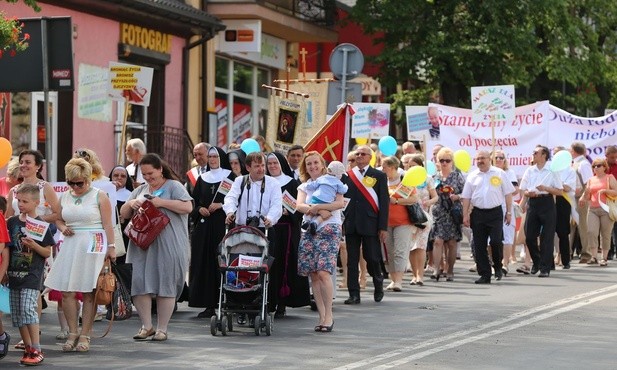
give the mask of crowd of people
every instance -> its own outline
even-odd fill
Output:
[[[234,225],[249,225],[266,232],[272,264],[269,270],[267,312],[279,319],[287,315],[287,307],[312,306],[319,314],[315,332],[330,333],[334,328],[333,304],[338,266],[343,269],[342,286],[350,294],[343,304],[361,305],[361,292],[366,286],[366,272],[372,278],[374,302],[381,302],[385,293],[405,290],[404,273],[411,272],[410,285],[425,286],[424,275],[435,281],[455,281],[455,262],[461,257],[460,244],[464,235],[471,244],[478,285],[505,278],[520,254],[524,262],[515,268],[518,273],[548,278],[557,265],[567,270],[576,255],[579,263],[604,266],[614,257],[616,233],[610,214],[602,206],[610,197],[617,197],[617,146],[606,148],[606,158],[589,159],[583,143],[573,143],[570,148],[537,146],[532,155],[533,163],[519,180],[510,168],[504,150],[475,152],[475,169],[465,174],[456,167],[453,149],[436,145],[430,158],[426,159],[417,143],[405,142],[393,156],[380,156],[372,145],[357,145],[344,162],[326,162],[321,154],[294,144],[285,154],[263,150],[246,154],[240,148],[225,149],[200,142],[193,149],[194,164],[186,173],[184,184],[161,156],[148,152],[142,139],[130,139],[126,146],[127,165],[116,165],[107,178],[95,152],[79,148],[64,168],[68,190],[59,195],[42,177],[43,157],[38,151],[25,150],[8,167],[7,178],[0,180],[0,207],[5,217],[0,217],[0,277],[8,276],[12,324],[20,330],[23,365],[37,365],[45,360],[38,331],[44,295],[57,302],[62,352],[89,352],[92,326],[100,310],[93,296],[104,261],[132,264],[131,297],[141,323],[133,340],[167,341],[168,325],[178,300],[186,298],[189,307],[201,308],[197,318],[215,317],[220,303],[221,274],[218,259],[226,229]],[[157,209],[170,220],[147,249],[124,237],[115,241],[114,221],[125,227],[130,219],[147,206]],[[428,167],[430,161],[436,168],[419,186],[403,186],[405,172],[414,167]],[[551,156],[563,150],[572,152],[572,166],[557,173],[550,171]],[[28,234],[25,225],[33,220],[48,225],[40,239]],[[0,359],[6,355],[11,339],[0,318]],[[96,181],[110,181],[117,204],[111,205],[109,194],[92,184]],[[91,245],[94,233],[102,234],[105,245],[93,252]],[[117,242],[126,244],[127,256],[115,255]],[[254,318],[237,315],[238,324],[254,325]],[[283,196],[296,202],[293,208],[283,202]],[[418,212],[424,215],[421,222],[415,221]]]

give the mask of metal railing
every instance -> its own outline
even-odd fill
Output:
[[[255,3],[274,10],[278,12],[292,16],[322,26],[329,27],[334,25],[336,21],[336,0],[209,0],[208,3]]]
[[[166,160],[183,182],[186,181],[186,173],[190,167],[190,164],[193,158],[192,153],[194,145],[186,130],[167,126],[163,126],[149,129],[145,132],[148,152],[158,153],[165,161]]]

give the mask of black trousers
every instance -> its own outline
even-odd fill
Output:
[[[360,297],[360,288],[358,279],[359,275],[359,268],[360,248],[362,246],[363,256],[367,263],[367,270],[373,279],[373,283],[376,289],[382,289],[384,280],[381,265],[382,258],[379,237],[377,236],[368,236],[355,234],[346,234],[346,242],[348,257],[347,268],[348,266],[347,277],[348,291],[350,296],[355,297]]]
[[[555,205],[556,213],[556,233],[559,240],[559,249],[561,257],[561,261],[564,266],[570,264],[571,255],[569,239],[571,211],[571,204],[562,196],[557,196]]]
[[[473,243],[475,250],[475,259],[477,267],[477,271],[480,276],[490,279],[492,274],[491,267],[488,255],[488,239],[490,236],[490,243],[491,247],[493,264],[496,271],[502,269],[503,247],[503,223],[504,217],[501,205],[496,207],[489,209],[485,209],[473,208],[470,219],[470,225],[473,232]]]
[[[553,263],[553,256],[556,216],[556,208],[553,196],[545,196],[543,197],[530,198],[525,225],[526,241],[534,266],[539,267],[540,271],[549,273]],[[540,237],[540,245],[538,245],[538,237]]]

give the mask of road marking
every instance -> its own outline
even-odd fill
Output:
[[[617,296],[617,292],[610,292],[617,289],[617,285],[612,285],[604,288],[562,299],[554,302],[518,312],[504,318],[480,325],[475,328],[462,330],[433,340],[407,346],[367,359],[335,368],[335,370],[348,370],[366,366],[398,356],[406,355],[410,352],[414,352],[424,348],[430,347],[432,348],[379,366],[371,366],[375,369],[385,369],[402,365],[442,351],[454,348],[479,340],[483,339],[522,327],[602,300]],[[524,318],[547,310],[549,311],[526,319]],[[435,346],[443,342],[447,342],[456,340],[456,341],[436,347]],[[504,327],[506,323],[514,320],[518,321]],[[596,297],[590,298],[599,294],[603,294]],[[495,327],[496,329],[488,330]]]

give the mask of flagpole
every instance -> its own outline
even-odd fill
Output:
[[[343,158],[341,158],[341,162],[345,164],[346,162],[347,157],[349,149],[350,139],[350,117],[349,112],[350,106],[349,108],[349,103],[345,103],[345,132],[344,137],[343,154]]]

